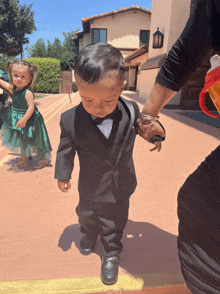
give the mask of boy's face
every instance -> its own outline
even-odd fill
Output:
[[[116,75],[112,75],[105,78],[93,84],[85,82],[77,76],[75,76],[76,84],[78,88],[81,98],[83,106],[87,112],[97,117],[101,118],[113,112],[116,108],[119,97],[123,90],[126,83],[122,77],[122,79],[116,78]]]

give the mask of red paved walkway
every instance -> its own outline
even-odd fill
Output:
[[[70,193],[65,194],[58,190],[56,180],[53,179],[55,158],[60,134],[59,121],[61,113],[79,103],[80,99],[77,93],[72,100],[72,104],[68,103],[68,98],[61,100],[64,94],[51,96],[37,100],[37,106],[44,116],[53,149],[51,165],[41,170],[12,170],[11,165],[17,161],[18,157],[13,154],[0,168],[1,179],[0,186],[1,196],[0,237],[1,252],[0,259],[1,268],[0,275],[0,281],[9,281],[87,277],[95,277],[100,275],[100,246],[99,242],[95,253],[87,257],[81,255],[78,249],[81,235],[75,210],[78,200],[77,182],[79,169],[77,157],[72,177],[72,188]],[[199,112],[187,111],[175,109],[163,109],[161,116],[161,121],[167,130],[167,137],[160,153],[148,151],[152,146],[138,136],[136,142],[134,150],[134,158],[138,182],[138,186],[131,199],[129,219],[123,238],[124,250],[121,256],[119,275],[128,274],[136,279],[142,279],[144,288],[149,287],[183,284],[177,252],[176,242],[178,229],[177,208],[177,193],[186,178],[211,151],[219,145],[219,129],[208,124],[217,123],[211,119],[205,124],[199,121],[208,118]],[[136,100],[142,110],[144,101],[132,92],[125,91],[124,94],[129,98]],[[0,162],[9,154],[6,149],[0,149]],[[57,102],[57,104],[45,111],[48,107]],[[145,293],[154,294],[153,290]],[[172,292],[159,292],[167,294]]]

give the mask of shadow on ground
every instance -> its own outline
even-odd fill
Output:
[[[9,155],[13,155],[17,156],[17,157],[7,161],[7,162],[3,163],[8,166],[8,167],[7,171],[14,172],[14,173],[25,172],[33,172],[39,170],[33,167],[38,161],[38,156],[34,156],[30,158],[27,166],[19,167],[16,166],[16,165],[20,160],[20,154],[11,152]],[[53,166],[50,161],[49,162],[46,166],[47,167],[51,167]]]
[[[148,287],[155,286],[176,285],[184,283],[181,272],[177,249],[177,238],[176,236],[166,232],[155,226],[149,223],[141,222],[135,222],[129,219],[124,232],[122,241],[124,248],[120,256],[120,266],[136,278],[139,278],[143,280],[143,288]],[[79,224],[74,224],[65,228],[59,239],[58,245],[64,252],[70,249],[73,242],[78,249],[82,235]],[[98,237],[94,253],[101,257],[101,245],[100,240]]]
[[[219,130],[220,126],[220,118],[214,118],[210,117],[203,112],[204,111],[196,110],[186,110],[182,109],[179,105],[166,105],[161,111],[161,113],[167,116],[196,129],[200,131],[208,134],[218,139],[220,139],[220,134]],[[132,94],[125,94],[126,96],[127,97],[139,103],[144,106],[146,100],[142,99],[143,98],[138,97],[136,93]],[[218,114],[218,112],[216,111],[210,111],[214,114]]]

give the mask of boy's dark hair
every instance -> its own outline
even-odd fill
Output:
[[[109,44],[105,43],[98,43],[94,45],[88,45],[81,49],[81,50],[77,57],[76,57],[74,69],[74,74],[81,78],[84,82],[93,83],[97,82],[103,78],[107,73],[111,71],[118,70],[118,77],[120,78],[124,77],[125,73],[125,62],[121,53],[118,49]]]

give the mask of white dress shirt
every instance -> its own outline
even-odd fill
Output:
[[[109,139],[111,132],[113,124],[113,119],[108,119],[104,120],[101,124],[97,125],[97,126],[107,139]],[[97,117],[96,117],[92,115],[91,116],[94,121]]]

